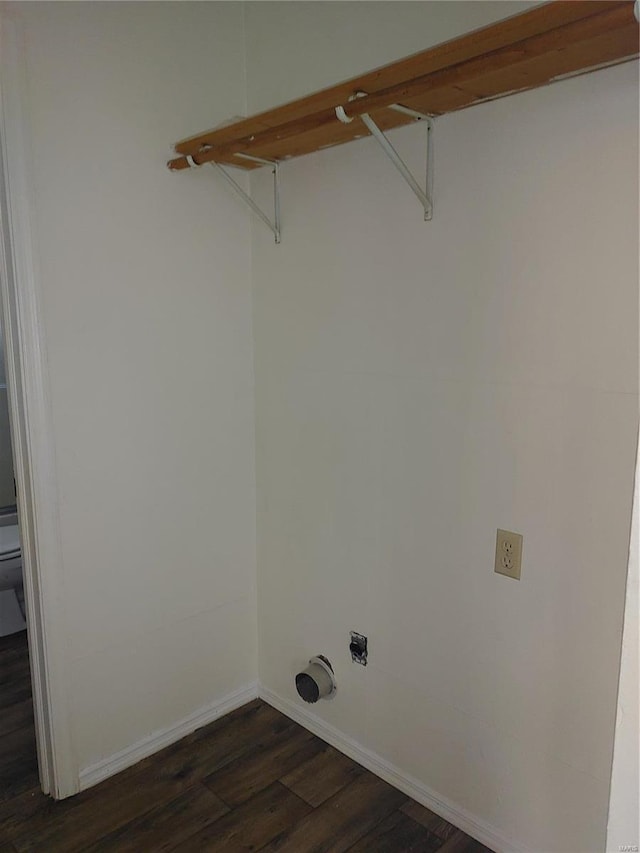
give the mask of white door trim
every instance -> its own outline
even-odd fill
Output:
[[[79,791],[77,763],[72,741],[70,721],[70,681],[66,654],[64,577],[58,508],[58,494],[47,364],[39,295],[40,280],[32,249],[33,242],[29,134],[22,108],[26,95],[26,72],[24,64],[23,35],[19,20],[8,4],[2,4],[0,27],[0,296],[5,342],[6,370],[23,558],[23,565],[40,779],[43,791],[59,799]]]

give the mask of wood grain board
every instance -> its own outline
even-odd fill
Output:
[[[171,170],[189,169],[188,154],[197,165],[213,161],[246,169],[259,168],[258,163],[242,159],[239,154],[280,161],[348,142],[370,134],[358,116],[367,112],[384,131],[415,120],[388,108],[395,103],[432,115],[440,115],[500,97],[544,85],[559,79],[639,57],[639,27],[633,13],[633,0],[556,0],[316,93],[246,119],[183,140],[174,146],[178,156],[167,163]],[[341,105],[352,122],[341,123],[334,110]],[[356,92],[364,92],[367,96],[350,100]]]
[[[409,798],[263,702],[255,700],[97,786],[61,803],[43,796],[38,787],[33,719],[28,697],[29,671],[25,633],[0,640],[0,702],[3,714],[17,707],[12,723],[0,737],[0,853],[166,853],[170,851],[236,853],[240,851],[284,851],[308,853],[351,851],[355,853],[490,853],[487,848]]]

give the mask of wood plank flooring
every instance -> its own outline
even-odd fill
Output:
[[[491,853],[486,847],[412,800],[260,700],[252,702],[90,790],[58,803],[45,796],[39,790],[25,633],[0,639],[0,853],[87,853],[126,853],[159,853],[167,851],[238,853],[242,851],[277,851],[289,853],[436,853]]]

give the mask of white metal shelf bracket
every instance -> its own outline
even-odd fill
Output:
[[[274,207],[274,217],[273,221],[269,218],[251,197],[219,163],[213,161],[209,162],[226,180],[232,188],[274,234],[276,245],[281,242],[280,190],[279,163],[275,161],[266,160],[248,155],[239,153],[235,156],[271,166],[273,177]],[[198,165],[188,154],[186,158],[191,166]]]
[[[398,104],[392,104],[389,108],[412,117],[417,121],[424,122],[427,128],[426,153],[426,181],[424,191],[384,133],[367,113],[360,114],[359,117],[395,167],[400,173],[420,202],[423,207],[425,221],[430,221],[433,216],[433,120],[431,116],[410,109]],[[347,116],[343,107],[337,107],[335,111],[338,119],[344,123],[350,123],[354,118]]]
[[[426,182],[424,191],[389,140],[369,114],[363,113],[358,116],[416,196],[423,207],[425,221],[431,220],[433,216],[432,188],[433,184],[433,120],[431,116],[421,113],[398,104],[391,104],[389,108],[409,116],[418,122],[425,123],[427,128],[426,149]],[[278,161],[268,160],[242,153],[235,153],[236,157],[252,161],[271,168],[273,176],[274,210],[273,222],[269,217],[221,164],[214,161],[209,161],[210,165],[216,169],[230,186],[272,232],[278,245],[281,241],[280,182]],[[355,117],[349,117],[341,105],[334,109],[337,117],[342,123],[351,123]],[[184,156],[191,167],[200,166],[190,154]],[[351,100],[362,95],[358,93]]]

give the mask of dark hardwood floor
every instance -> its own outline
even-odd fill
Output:
[[[136,851],[142,853],[161,851],[253,851],[385,853],[408,851],[451,853],[489,853],[488,849],[393,788],[260,700],[254,701],[105,782],[68,800],[56,802],[39,792],[25,633],[0,640],[0,853],[99,851]]]

